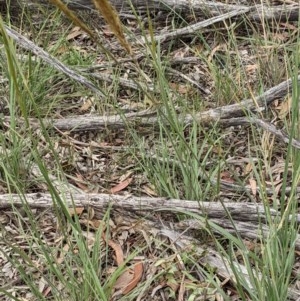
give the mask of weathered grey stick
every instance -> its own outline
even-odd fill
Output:
[[[110,206],[113,211],[122,214],[127,212],[136,217],[151,218],[156,211],[162,214],[191,213],[215,223],[233,234],[237,231],[241,236],[249,238],[259,238],[263,235],[268,233],[268,228],[265,224],[267,219],[264,206],[259,204],[242,202],[201,202],[186,200],[159,198],[141,197],[116,195],[102,194],[78,194],[75,193],[69,194],[68,193],[59,195],[66,207],[76,207],[93,208],[98,216],[103,215]],[[35,193],[22,196],[15,194],[6,194],[0,195],[0,209],[11,207],[12,205],[16,207],[23,206],[25,201],[32,208],[38,208],[45,209],[52,208],[54,201],[52,197],[49,193]],[[175,225],[177,229],[183,229],[184,227],[192,229],[200,228],[205,225],[201,223],[201,219],[194,221],[183,221]],[[280,213],[274,209],[270,208],[267,214],[272,218],[280,218]],[[300,250],[300,235],[296,243],[296,248]],[[233,226],[228,215],[235,222]],[[300,216],[298,216],[299,220],[300,223]]]
[[[159,35],[154,36],[154,40],[161,42],[161,43],[171,39],[178,38],[185,36],[196,35],[198,31],[214,24],[236,16],[242,15],[250,11],[250,8],[240,8],[220,15],[208,19],[189,26]],[[148,38],[143,40],[144,44],[145,42],[150,40],[150,38]]]
[[[189,114],[183,115],[178,114],[179,121],[187,126],[191,124],[195,121],[205,125],[205,124],[214,123],[225,118],[229,120],[234,117],[240,117],[244,116],[251,111],[261,111],[267,108],[267,106],[275,100],[280,99],[287,95],[292,90],[292,79],[289,79],[275,86],[253,99],[249,99],[243,100],[238,103],[220,107],[203,112],[198,113],[194,115]],[[154,113],[145,111],[144,116],[143,114],[133,113],[124,114],[124,116],[115,115],[111,116],[85,116],[49,121],[49,125],[64,131],[70,131],[99,130],[107,127],[112,128],[118,128],[125,127],[126,125],[135,123],[139,125],[152,127],[157,125],[157,118]],[[300,84],[300,74],[298,77],[298,81]]]
[[[104,212],[111,205],[115,210],[124,211],[141,212],[145,215],[145,212],[163,211],[168,212],[191,212],[211,218],[226,218],[228,211],[232,218],[241,221],[255,222],[260,221],[262,222],[266,220],[264,205],[250,203],[224,202],[224,206],[216,202],[201,202],[185,200],[160,198],[141,197],[103,194],[80,194],[72,193],[72,195],[67,193],[59,195],[66,205],[72,207],[74,205],[80,207],[86,207],[90,206],[96,209],[100,212]],[[53,206],[53,200],[50,194],[44,193],[26,194],[26,203],[33,208],[48,208]],[[14,206],[23,205],[23,198],[16,194],[4,194],[0,196],[0,208],[5,208],[10,207],[12,203]],[[270,209],[270,215],[275,218],[280,214],[274,209]]]
[[[30,51],[61,72],[85,86],[94,91],[97,95],[101,97],[105,97],[105,94],[101,90],[85,77],[79,74],[78,75],[78,71],[73,70],[62,63],[57,59],[41,48],[28,39],[9,27],[5,26],[6,34],[18,43],[18,45],[25,49]]]
[[[229,126],[241,124],[253,124],[270,132],[281,139],[286,143],[290,141],[288,135],[277,129],[272,125],[267,123],[262,120],[249,116],[243,117],[253,111],[264,111],[270,103],[277,99],[281,99],[291,91],[292,87],[292,79],[289,79],[271,88],[261,95],[251,99],[247,99],[235,104],[220,107],[195,114],[178,115],[178,120],[187,126],[191,124],[195,121],[204,125],[219,122],[221,126]],[[140,126],[149,127],[156,127],[158,123],[157,113],[145,110],[141,112],[124,114],[124,116],[117,115],[103,116],[84,116],[68,117],[63,119],[53,120],[44,120],[46,127],[54,127],[61,131],[74,131],[101,130],[105,128],[117,129],[136,124]],[[300,143],[297,139],[292,139],[292,145],[297,148],[300,148]],[[3,122],[9,124],[9,117],[3,117]],[[33,124],[37,122],[34,118],[29,121]],[[300,74],[297,81],[300,83]],[[169,122],[165,120],[167,124]]]
[[[225,279],[229,279],[235,284],[237,279],[235,279],[233,271],[232,266],[227,259],[223,257],[216,251],[212,248],[208,247],[207,248],[203,248],[198,244],[196,240],[192,238],[177,232],[173,230],[165,229],[161,229],[159,233],[164,236],[169,238],[173,244],[177,246],[181,249],[187,249],[191,246],[194,246],[194,250],[196,250],[198,254],[204,254],[199,258],[200,263],[205,266],[209,266],[215,269],[216,273],[220,276]],[[242,276],[247,282],[247,288],[254,289],[251,283],[248,270],[245,266],[241,264],[236,261],[232,263],[234,267],[238,274],[242,274]],[[288,288],[288,296],[289,300],[293,300],[298,301],[300,297],[300,291],[293,288]],[[259,279],[263,276],[259,273],[254,273]]]
[[[250,9],[248,16],[249,20],[260,22],[263,20],[268,21],[274,20],[279,21],[296,21],[299,17],[299,5],[297,4],[286,5],[273,6],[262,4],[264,5],[257,5],[249,6],[238,4],[228,4],[212,0],[132,0],[128,1],[124,0],[110,0],[113,6],[120,12],[127,12],[131,10],[131,3],[138,12],[157,11],[170,11],[171,9],[182,14],[193,12],[197,16],[201,16],[211,17],[220,15],[228,12],[246,8]],[[68,1],[64,0],[63,2],[68,2],[71,8],[80,9],[93,9],[93,5],[91,0],[76,0]],[[28,4],[49,4],[49,0],[22,0],[23,3]]]

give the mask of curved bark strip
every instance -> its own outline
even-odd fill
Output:
[[[190,237],[172,230],[163,228],[159,230],[159,234],[163,236],[168,237],[173,244],[182,249],[187,249],[191,246],[193,246],[198,254],[202,254],[199,261],[203,266],[209,266],[215,270],[218,275],[224,279],[229,279],[234,283],[236,283],[235,273],[233,271],[233,265],[236,272],[243,275],[243,279],[247,282],[247,289],[254,289],[251,282],[248,270],[244,265],[236,261],[231,264],[227,259],[223,257],[216,251],[210,247],[202,248],[195,240]],[[288,300],[292,300],[299,301],[300,297],[300,291],[294,288],[288,288]],[[252,277],[254,275],[260,279],[261,279],[262,275],[253,269]]]

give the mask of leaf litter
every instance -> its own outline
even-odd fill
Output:
[[[199,300],[222,300],[222,296],[214,288],[200,269],[195,259],[205,257],[206,249],[200,252],[185,244],[171,231],[148,226],[143,226],[143,222],[127,221],[121,218],[110,217],[109,228],[104,227],[107,223],[82,208],[72,208],[68,214],[79,219],[83,236],[89,249],[95,247],[97,229],[104,228],[99,255],[106,264],[101,267],[100,282],[126,261],[126,267],[115,283],[111,300],[115,300],[137,288],[139,292],[136,300],[186,300],[187,296]],[[206,40],[212,50],[208,53],[199,42],[187,44],[183,41],[177,45],[170,54],[171,67],[185,75],[191,80],[170,72],[170,86],[175,95],[187,96],[198,95],[202,98],[201,108],[213,108],[224,104],[235,103],[257,90],[261,74],[265,80],[265,88],[270,87],[284,79],[286,74],[282,74],[276,79],[274,70],[265,67],[270,63],[268,53],[274,46],[253,48],[245,42],[240,41],[233,52],[224,37],[224,31],[221,27],[219,33],[214,30],[206,32]],[[57,280],[50,286],[47,279],[48,264],[38,245],[44,245],[51,255],[54,263],[58,264],[68,280],[68,270],[64,265],[69,256],[76,258],[79,252],[70,225],[67,226],[69,237],[67,241],[54,213],[40,210],[31,213],[40,232],[40,237],[36,238],[31,229],[31,222],[23,211],[0,210],[1,227],[0,256],[0,286],[10,292],[14,296],[28,300],[36,300],[13,263],[19,263],[36,284],[41,294],[50,300],[54,298],[53,285],[64,295],[66,293],[62,284]],[[130,152],[131,138],[125,131],[109,130],[105,132],[63,133],[59,136],[54,135],[55,147],[62,164],[63,172],[70,183],[85,192],[150,195],[160,195],[140,170]],[[253,129],[248,127],[225,128],[222,151],[228,162],[221,173],[221,178],[229,184],[247,183],[253,196],[257,196],[257,184],[254,176],[254,166],[262,160],[257,155],[257,143],[252,137]],[[54,106],[45,110],[44,115],[57,116],[79,115],[114,112],[114,105],[108,103],[100,104],[94,99],[85,97],[86,91],[81,91],[76,96],[63,98],[64,109]],[[266,186],[272,188],[276,179],[275,195],[269,200],[274,203],[280,192],[281,182],[284,166],[281,150],[285,147],[283,143],[263,133],[262,145],[270,164],[266,169],[264,180]],[[117,97],[123,105],[134,102],[128,110],[153,105],[134,90],[119,88]],[[67,36],[70,47],[88,53],[95,45],[76,27],[72,27]],[[118,71],[104,65],[105,60],[102,54],[98,54],[93,60],[99,64],[97,68],[103,72],[113,76],[119,72],[123,72],[122,77],[137,75],[130,61],[124,63],[124,70]],[[281,120],[290,114],[290,97],[283,102],[275,104],[269,117],[279,125]],[[273,34],[273,40],[282,43],[289,43],[291,35],[284,31],[288,28],[297,34],[297,26],[289,23],[281,23],[278,31]],[[60,89],[68,96],[73,89],[66,80],[57,83],[49,82],[48,100]],[[103,25],[106,43],[114,54],[120,58],[125,56],[112,35],[108,34],[107,26]],[[47,152],[47,144],[40,136],[41,150],[45,152],[44,161],[50,171],[55,170],[55,165],[51,154]],[[237,293],[228,280],[216,277],[232,300],[238,300]],[[248,197],[238,192],[220,191],[219,197],[223,194],[232,200],[245,201]],[[46,187],[38,181],[25,192],[45,191]],[[128,20],[126,25],[139,36],[139,28],[134,20]],[[145,132],[145,137],[155,149],[156,134]],[[166,227],[166,223],[171,226],[178,221],[164,217],[160,227]],[[4,179],[0,178],[1,195],[9,191]],[[211,247],[212,242],[201,239],[192,243]],[[157,32],[168,29],[164,23],[157,22]],[[211,62],[219,66],[218,74],[214,74],[210,67]],[[154,68],[145,61],[146,74],[151,74]],[[0,106],[5,114],[8,108],[4,101],[0,98]],[[223,98],[225,87],[232,87],[227,99]],[[249,250],[260,246],[255,242],[247,242]],[[112,89],[115,83],[105,83],[107,89]],[[74,274],[80,274],[74,260]],[[161,52],[165,53],[168,46],[163,43]],[[289,166],[288,178],[292,176],[292,166]],[[277,68],[282,69],[283,64],[279,60]],[[202,88],[194,85],[193,81],[198,81]],[[199,60],[198,53],[204,56],[205,60]],[[299,271],[295,265],[295,275],[299,275]],[[186,103],[193,109],[194,103]],[[217,156],[210,159],[215,163]],[[103,24],[94,20],[97,26]],[[226,82],[226,78],[231,78],[230,83]],[[272,58],[275,66],[276,58]],[[141,287],[144,282],[147,286]]]

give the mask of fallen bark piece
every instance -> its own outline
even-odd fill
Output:
[[[218,252],[213,249],[209,247],[204,248],[200,247],[198,243],[193,239],[187,236],[172,230],[166,229],[161,229],[159,233],[160,234],[169,238],[173,244],[175,244],[181,249],[187,249],[193,245],[198,254],[203,254],[200,259],[200,263],[204,266],[208,266],[213,269],[221,278],[226,279],[230,279],[231,282],[236,283],[238,282],[234,275],[235,274],[232,267],[232,263],[234,266],[234,268],[238,273],[243,275],[242,277],[246,282],[246,286],[250,289],[254,289],[250,279],[249,272],[245,266],[237,262],[230,263],[227,259],[221,256]],[[300,296],[300,291],[289,287],[288,292],[289,300],[299,300]],[[252,278],[254,274],[258,278],[257,281],[263,276],[259,273],[253,271]]]
[[[249,203],[226,202],[221,204],[220,202],[201,202],[186,200],[161,198],[141,197],[104,194],[61,194],[60,197],[66,207],[92,207],[100,212],[105,212],[110,205],[113,209],[121,212],[130,211],[134,212],[138,215],[157,211],[171,213],[179,213],[190,212],[198,214],[204,217],[213,218],[226,218],[230,214],[232,219],[248,222],[265,222],[266,218],[264,206],[259,204]],[[6,194],[0,195],[0,208],[8,208],[12,206],[22,206],[26,202],[31,208],[51,208],[55,201],[49,193],[34,193],[21,196],[14,194]],[[278,218],[279,214],[276,210],[271,208],[269,214],[271,217]]]

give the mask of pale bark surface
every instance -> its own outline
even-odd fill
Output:
[[[145,211],[150,212],[158,211],[169,212],[177,211],[178,212],[193,212],[199,214],[204,217],[215,218],[222,218],[228,215],[226,212],[230,213],[232,218],[243,221],[253,221],[257,222],[261,220],[264,221],[265,219],[264,207],[262,205],[247,203],[226,202],[223,205],[216,202],[206,202],[174,199],[143,197],[128,196],[104,194],[80,194],[72,193],[72,195],[66,194],[61,196],[62,199],[67,206],[74,206],[72,205],[86,207],[91,206],[100,211],[106,212],[105,211],[111,204],[115,210],[126,211],[141,212],[145,213]],[[53,201],[50,194],[35,193],[37,194],[26,194],[26,202],[33,208],[47,208],[53,206]],[[0,208],[5,208],[13,204],[20,207],[23,203],[22,198],[18,195],[9,194],[11,195],[2,194],[4,195],[0,195]],[[270,214],[274,217],[279,216],[275,209],[271,209]]]
[[[142,218],[144,224],[148,225],[150,228],[159,227],[158,222],[154,216],[159,213],[163,215],[165,220],[171,220],[176,214],[180,213],[184,214],[188,212],[199,216],[198,220],[185,220],[178,223],[174,223],[174,229],[181,231],[189,230],[198,232],[201,229],[210,225],[214,232],[219,232],[214,229],[213,224],[218,225],[233,234],[238,234],[245,238],[256,240],[268,235],[269,230],[266,224],[266,216],[264,206],[260,204],[229,202],[207,202],[160,198],[127,196],[104,194],[88,194],[72,193],[72,195],[68,194],[61,194],[61,201],[69,208],[77,207],[92,208],[99,218],[104,215],[107,209],[111,208],[113,215],[120,214],[123,218],[132,220],[132,224],[133,222]],[[48,209],[53,207],[53,199],[50,194],[42,193],[26,194],[26,203],[32,208]],[[24,204],[24,200],[18,195],[5,195],[0,195],[0,209],[7,208],[13,206],[20,207]],[[275,210],[271,208],[268,214],[274,218],[279,218],[280,214]],[[300,234],[296,242],[296,249],[300,251]]]

